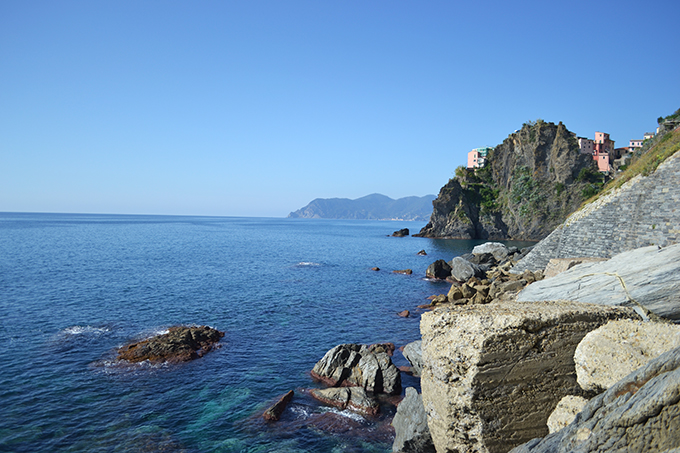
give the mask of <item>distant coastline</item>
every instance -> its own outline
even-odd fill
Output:
[[[381,194],[373,194],[353,200],[345,198],[315,199],[306,206],[289,214],[288,218],[356,220],[387,220],[410,221],[428,221],[432,212],[432,201],[437,197],[433,195],[426,195],[422,197],[413,196],[396,199],[396,200]]]

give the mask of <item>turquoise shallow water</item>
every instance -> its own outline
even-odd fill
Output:
[[[393,231],[405,227],[416,233],[424,223],[278,219],[0,213],[0,339],[5,349],[0,376],[0,451],[23,452],[53,451],[76,452],[270,452],[387,452],[393,442],[388,419],[395,409],[387,403],[380,418],[368,419],[319,406],[303,391],[317,386],[308,375],[315,362],[335,344],[389,342],[401,346],[418,338],[419,306],[429,295],[448,291],[446,284],[424,280],[425,269],[433,260],[464,254],[479,242],[388,237]],[[116,348],[126,342],[155,334],[174,324],[207,324],[226,332],[219,348],[198,360],[175,366],[122,366],[112,361]],[[259,417],[268,404],[292,388],[296,396],[279,424],[265,424]],[[409,308],[415,316],[400,319],[395,312]],[[412,268],[412,276],[393,274],[390,270]],[[404,375],[404,384],[418,386],[417,380]],[[393,361],[402,366],[407,362],[397,352]],[[416,255],[423,248],[429,256]]]

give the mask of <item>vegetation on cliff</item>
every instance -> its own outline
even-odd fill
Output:
[[[580,153],[576,137],[561,122],[557,125],[539,119],[535,122],[528,122],[489,153],[486,166],[474,171],[459,166],[454,177],[441,189],[438,198],[432,203],[434,208],[428,224],[418,235],[425,237],[443,237],[469,239],[495,239],[538,240],[544,238],[584,201],[602,188],[602,179],[591,156]]]

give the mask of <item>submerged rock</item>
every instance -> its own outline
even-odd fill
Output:
[[[161,334],[148,339],[126,345],[118,349],[117,359],[132,362],[141,362],[147,360],[151,362],[168,362],[172,363],[189,361],[201,357],[206,353],[213,349],[214,345],[226,334],[208,326],[176,326],[169,328],[167,333]]]
[[[394,350],[394,344],[361,345],[357,344],[341,344],[328,351],[320,361],[316,363],[311,373],[312,377],[332,386],[354,386],[361,387],[368,391],[378,393],[397,394],[401,392],[401,377],[399,369],[393,364],[390,357]]]
[[[281,415],[285,409],[287,405],[292,399],[295,391],[291,390],[281,397],[277,402],[264,412],[263,418],[268,421],[278,421]]]
[[[392,236],[395,237],[402,237],[409,236],[410,232],[408,228],[404,228],[397,231],[393,232]]]

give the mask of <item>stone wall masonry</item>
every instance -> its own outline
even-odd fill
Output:
[[[601,197],[573,214],[547,237],[535,246],[531,252],[512,269],[512,273],[522,273],[525,269],[533,270],[544,269],[551,258],[599,257],[609,258],[621,252],[651,245],[665,246],[680,243],[680,152],[677,152],[660,165],[654,173],[646,177],[640,175],[629,181],[616,190]]]

